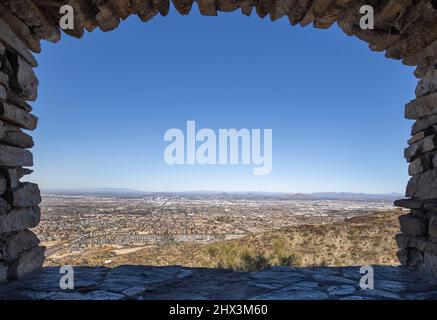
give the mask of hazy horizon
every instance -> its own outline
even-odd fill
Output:
[[[402,196],[402,193],[395,192],[381,193],[354,192],[342,191],[299,192],[277,191],[267,191],[259,190],[255,191],[241,190],[231,190],[227,191],[221,190],[186,190],[182,191],[160,190],[143,190],[132,188],[103,187],[102,187],[80,187],[76,188],[41,188],[42,193],[57,192],[73,192],[77,191],[82,192],[94,192],[98,191],[119,192],[152,193],[215,193],[244,194],[244,193],[251,194],[279,194],[298,195],[300,194],[305,195],[328,194],[333,194],[368,195],[391,195]]]

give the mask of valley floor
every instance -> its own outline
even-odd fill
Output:
[[[65,265],[81,265],[113,267],[126,264],[149,265],[181,265],[191,267],[215,267],[232,269],[238,271],[258,271],[275,265],[307,267],[312,266],[389,265],[398,265],[396,254],[397,248],[394,238],[399,231],[398,217],[403,211],[396,210],[371,213],[320,224],[314,223],[289,226],[273,230],[250,234],[237,239],[215,241],[210,243],[194,242],[170,242],[157,245],[121,246],[114,244],[102,244],[88,245],[80,251],[59,252],[48,256],[46,266]],[[50,241],[42,245],[49,245],[50,251]]]

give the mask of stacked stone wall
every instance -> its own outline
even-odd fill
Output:
[[[416,90],[416,99],[407,104],[405,110],[405,117],[414,121],[408,145],[404,152],[404,156],[409,163],[409,174],[411,178],[407,186],[406,194],[407,198],[397,201],[396,205],[409,209],[409,213],[399,218],[401,232],[396,237],[399,248],[398,256],[400,261],[403,265],[437,275],[437,58],[437,41],[415,56],[421,60],[415,74],[419,79]]]
[[[38,206],[41,201],[39,187],[35,184],[21,181],[24,176],[33,172],[28,167],[33,166],[33,156],[29,150],[35,144],[29,132],[36,128],[38,120],[36,116],[32,114],[32,108],[27,101],[34,101],[37,97],[38,81],[33,70],[36,63],[28,49],[4,22],[0,20],[0,282],[19,277],[32,271],[42,266],[44,259],[44,248],[40,246],[38,237],[29,229],[37,226],[40,220],[40,210]]]
[[[347,34],[368,42],[370,50],[383,51],[388,58],[399,59],[406,65],[417,66],[416,75],[419,79],[416,91],[417,98],[406,106],[405,117],[414,121],[411,138],[405,151],[405,157],[410,164],[409,172],[412,177],[407,187],[406,198],[395,203],[399,206],[410,209],[410,213],[399,218],[401,233],[396,236],[400,250],[397,254],[402,264],[437,275],[437,64],[437,3],[433,0],[262,0],[172,0],[174,8],[182,15],[188,15],[195,4],[202,15],[216,16],[221,12],[228,12],[240,9],[243,15],[257,14],[261,18],[268,18],[273,21],[286,17],[291,25],[306,26],[310,24],[317,28],[327,29],[335,23]],[[30,150],[34,143],[29,133],[37,127],[37,121],[28,102],[36,99],[38,82],[33,70],[37,64],[31,52],[41,52],[41,40],[56,42],[60,40],[62,33],[79,38],[97,28],[107,31],[117,28],[121,22],[131,15],[137,15],[144,23],[159,15],[166,16],[170,9],[170,0],[1,0],[0,5],[0,281],[16,278],[41,266],[44,259],[44,251],[37,238],[29,229],[37,225],[40,219],[39,203],[41,199],[37,185],[21,181],[22,177],[32,172],[28,168],[34,164]],[[360,22],[362,5],[371,6],[374,12],[374,24],[372,29],[362,29]],[[74,27],[61,30],[59,22],[62,16],[60,8],[66,5],[73,10]]]

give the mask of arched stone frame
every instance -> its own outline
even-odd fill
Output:
[[[437,276],[437,1],[432,0],[205,0],[171,0],[179,14],[188,15],[195,1],[202,15],[216,16],[218,11],[228,12],[240,9],[243,14],[249,15],[254,11],[262,18],[269,16],[272,21],[286,16],[292,25],[313,25],[318,28],[328,28],[336,22],[348,36],[355,36],[369,43],[370,50],[385,51],[388,58],[401,59],[405,65],[417,66],[415,74],[419,80],[416,91],[417,98],[406,105],[405,118],[415,120],[405,156],[410,165],[409,172],[412,177],[407,186],[406,198],[395,202],[399,206],[410,209],[410,213],[400,217],[400,232],[396,237],[399,248],[398,257],[402,264]],[[32,108],[26,101],[36,100],[38,81],[32,70],[38,65],[31,52],[41,52],[40,43],[42,39],[54,42],[60,41],[61,31],[59,27],[61,5],[70,5],[74,10],[74,29],[62,31],[71,36],[82,37],[85,31],[91,32],[97,27],[106,32],[118,27],[121,21],[134,14],[146,22],[158,14],[165,16],[171,7],[168,0],[5,0],[0,2],[0,282],[22,276],[41,267],[44,261],[44,248],[39,245],[39,238],[28,229],[36,226],[40,219],[39,204],[41,200],[37,184],[19,182],[21,178],[32,171],[25,168],[33,165],[32,153],[27,149],[33,147],[33,139],[23,130],[35,130],[38,119],[32,115]],[[360,8],[364,5],[372,5],[375,13],[375,29],[363,30],[359,25],[361,17]]]

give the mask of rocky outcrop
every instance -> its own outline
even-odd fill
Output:
[[[394,204],[411,210],[410,214],[400,217],[401,232],[396,239],[400,249],[398,256],[402,264],[437,276],[437,228],[436,224],[437,218],[437,139],[437,67],[435,63],[437,55],[437,42],[433,41],[423,52],[414,56],[422,59],[416,71],[416,75],[420,78],[416,90],[417,98],[406,105],[405,114],[406,118],[415,120],[411,133],[412,137],[408,142],[409,146],[405,150],[405,157],[410,164],[409,173],[412,177],[408,183],[406,193],[408,199],[400,200]]]
[[[41,200],[39,188],[36,184],[19,182],[21,178],[31,171],[23,167],[33,165],[33,157],[31,152],[25,149],[33,147],[33,138],[24,130],[34,130],[37,125],[37,117],[32,114],[32,108],[25,100],[36,100],[38,81],[32,68],[36,66],[36,62],[29,50],[26,42],[17,35],[17,30],[27,28],[25,24],[17,17],[8,16],[6,23],[3,19],[5,11],[4,4],[0,4],[0,282],[19,277],[41,267],[44,260],[44,248],[40,247],[38,237],[28,229],[37,226],[40,220],[40,210],[38,206]],[[35,19],[29,19],[35,27],[38,28]],[[13,22],[13,27],[9,24]]]
[[[3,168],[8,168],[12,167],[13,168],[23,166],[33,166],[33,157],[31,152],[27,150],[20,148],[10,146],[0,143],[0,166],[5,167]]]
[[[221,12],[228,12],[240,9],[244,15],[256,14],[261,18],[269,17],[273,21],[285,17],[294,25],[298,24],[305,26],[312,24],[317,28],[328,28],[337,22],[347,35],[354,35],[370,44],[370,49],[378,51],[386,51],[386,55],[391,58],[403,59],[404,64],[428,66],[432,65],[436,47],[437,31],[436,21],[437,13],[432,1],[422,0],[413,2],[406,0],[370,1],[368,4],[373,6],[375,14],[375,30],[362,30],[359,26],[361,15],[359,11],[364,2],[357,0],[311,0],[291,1],[287,0],[269,1],[225,0],[212,1],[204,0],[172,0],[172,4],[180,14],[187,16],[195,5],[203,16],[217,16]],[[147,1],[143,0],[111,0],[105,1],[85,0],[52,1],[16,0],[6,2],[0,6],[3,21],[0,26],[5,32],[4,42],[15,50],[33,67],[36,63],[26,49],[39,53],[41,39],[57,43],[62,35],[58,22],[61,16],[59,9],[61,5],[67,4],[73,8],[75,20],[74,29],[61,30],[67,34],[81,38],[86,30],[90,32],[96,28],[107,31],[117,28],[121,22],[131,15],[136,15],[143,21],[148,21],[158,15],[166,16],[170,9],[170,0]],[[428,90],[433,87],[432,81],[424,80],[418,93]]]

